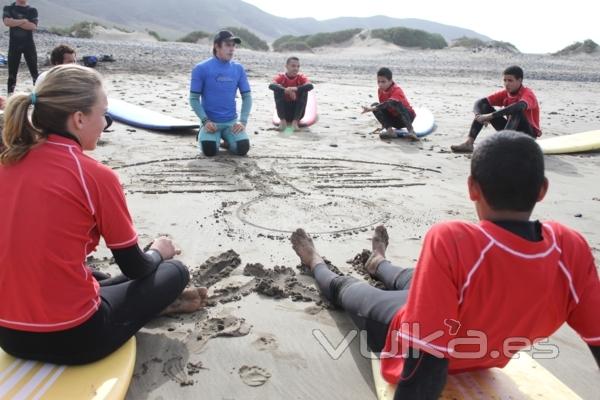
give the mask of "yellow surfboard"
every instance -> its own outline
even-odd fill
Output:
[[[600,150],[600,130],[594,130],[585,132],[549,138],[541,139],[537,141],[545,154],[564,154]]]
[[[578,395],[565,385],[553,375],[525,353],[518,353],[519,358],[513,358],[504,369],[496,368],[485,370],[452,375],[448,376],[447,384],[440,398],[444,400],[507,399],[515,400],[522,399],[557,399],[568,400],[581,399]],[[378,400],[393,400],[396,387],[386,382],[380,374],[380,359],[372,358],[372,369]]]
[[[99,400],[109,400],[124,399],[130,383],[135,363],[136,347],[135,336],[117,351],[104,359],[94,363],[80,366],[66,366],[43,363],[15,358],[7,354],[0,349],[0,400],[38,399],[55,400],[86,400],[90,399]]]

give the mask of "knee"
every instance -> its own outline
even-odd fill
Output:
[[[332,297],[332,301],[336,306],[341,306],[342,303],[341,298],[345,289],[360,281],[356,278],[351,276],[339,276],[332,280],[330,284],[330,292]]]
[[[377,109],[373,111],[373,115],[383,124],[387,123],[387,121],[389,118],[389,114],[385,111],[387,110]]]
[[[477,113],[481,114],[485,114],[491,112],[490,110],[493,110],[493,108],[489,103],[489,102],[486,97],[481,99],[477,100],[474,105],[474,109]]]
[[[202,152],[205,156],[210,157],[211,157],[215,156],[218,152],[218,147],[217,142],[211,141],[201,141],[201,146]]]
[[[242,156],[246,155],[249,151],[250,147],[250,143],[248,139],[243,139],[245,140],[241,140],[236,143],[237,144],[235,152],[236,155]]]
[[[271,84],[268,88],[274,92],[274,97],[276,100],[285,98],[284,97],[284,89],[279,86],[275,84]]]
[[[297,92],[298,90],[298,94],[304,94],[312,90],[314,87],[311,83],[298,87]]]
[[[188,267],[179,260],[170,259],[162,262],[159,267],[161,267],[167,271],[174,276],[176,276],[180,283],[179,288],[180,286],[181,292],[187,286],[190,280],[190,273]]]

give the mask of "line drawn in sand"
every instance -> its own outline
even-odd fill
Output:
[[[169,158],[136,163],[114,168],[123,171],[125,185],[129,193],[159,194],[176,193],[216,193],[257,192],[258,196],[240,204],[235,214],[241,222],[259,229],[281,233],[289,233],[302,224],[310,234],[337,234],[363,230],[388,220],[389,215],[375,202],[361,198],[354,194],[366,189],[385,189],[424,186],[432,174],[439,174],[438,170],[397,163],[321,157],[265,156],[256,156],[247,158],[229,157],[208,158],[196,157]]]

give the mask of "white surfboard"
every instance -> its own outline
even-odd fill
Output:
[[[108,114],[115,120],[135,127],[152,130],[163,131],[171,131],[195,129],[199,127],[199,123],[184,120],[172,117],[168,115],[148,109],[144,107],[129,103],[125,101],[113,98],[108,98]]]
[[[428,135],[434,132],[436,127],[433,113],[427,108],[418,108],[414,108],[416,115],[415,119],[412,124],[417,137],[423,137]],[[407,136],[408,132],[406,128],[396,130],[398,137],[402,137]]]

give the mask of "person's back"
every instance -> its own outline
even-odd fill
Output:
[[[0,168],[0,182],[11,182],[11,187],[0,192],[0,207],[4,210],[23,210],[6,216],[0,228],[0,236],[4,250],[0,252],[0,291],[12,298],[23,298],[17,307],[0,304],[0,314],[5,318],[11,315],[6,325],[17,329],[25,324],[34,322],[44,331],[43,324],[52,325],[61,324],[64,329],[74,325],[97,309],[98,285],[82,260],[82,255],[89,254],[95,249],[100,237],[98,223],[104,222],[102,204],[107,192],[118,193],[119,187],[118,180],[112,171],[84,154],[79,146],[71,140],[55,135],[50,135],[48,140],[31,149],[22,162]],[[133,243],[138,242],[135,233],[124,232],[122,237]],[[33,294],[23,297],[23,293]]]
[[[329,270],[306,231],[299,229],[291,235],[292,245],[303,264],[309,266],[321,291],[326,298],[349,313],[358,328],[365,331],[368,347],[381,358],[381,372],[386,381],[397,386],[394,399],[438,399],[443,390],[449,373],[505,366],[517,351],[530,348],[551,335],[566,322],[581,336],[600,366],[600,319],[596,316],[600,306],[600,281],[590,248],[581,235],[557,222],[529,220],[536,204],[544,199],[549,185],[544,173],[544,155],[533,138],[515,131],[503,131],[484,140],[474,151],[468,181],[469,196],[474,205],[480,222],[447,221],[434,225],[425,236],[415,269],[395,266],[385,257],[390,238],[384,226],[375,228],[372,240],[372,254],[364,264],[367,272],[385,286],[383,291],[351,276],[340,276]],[[542,343],[533,348],[534,356],[557,357],[559,349],[551,344]]]
[[[404,310],[397,314],[391,328],[399,331],[403,340],[422,340],[428,351],[436,351],[440,354],[451,353],[448,369],[450,373],[493,367],[503,367],[519,349],[527,348],[551,335],[567,320],[582,336],[594,335],[590,317],[589,304],[598,304],[600,293],[591,292],[589,285],[597,281],[597,274],[589,247],[578,233],[556,222],[546,222],[535,225],[540,240],[528,240],[491,221],[482,221],[478,224],[459,221],[450,221],[437,224],[428,232],[411,290],[430,293],[409,300]],[[393,361],[384,363],[384,370],[390,378],[400,373],[402,365]],[[428,321],[444,321],[445,328],[441,330],[438,323],[432,324]],[[439,304],[457,304],[455,308],[439,307]]]
[[[108,100],[99,74],[91,69],[74,65],[61,65],[50,70],[45,81],[30,94],[20,93],[11,96],[4,117],[3,140],[5,147],[0,154],[0,206],[3,212],[0,236],[0,348],[15,357],[59,364],[81,364],[96,361],[115,351],[151,319],[161,313],[193,312],[204,306],[206,288],[185,289],[189,279],[189,271],[181,262],[171,259],[178,253],[173,242],[164,236],[156,239],[147,251],[142,251],[137,242],[137,236],[118,177],[111,169],[83,153],[95,149],[102,132],[110,122],[106,115]],[[86,259],[98,245],[101,236],[123,275],[112,277],[86,267]]]
[[[392,319],[385,351],[392,355],[403,354],[409,348],[421,350],[434,360],[447,360],[449,373],[505,366],[516,351],[528,348],[551,335],[565,322],[570,323],[597,356],[600,340],[600,320],[596,317],[600,304],[600,282],[591,250],[581,235],[557,222],[529,221],[534,205],[545,197],[549,184],[544,175],[544,158],[539,146],[527,135],[512,131],[504,131],[486,139],[476,150],[471,161],[471,175],[468,182],[470,198],[474,202],[480,222],[476,224],[457,221],[444,222],[434,226],[426,236],[412,282],[407,303]],[[382,372],[388,381],[397,383],[408,370],[416,368],[414,358],[382,357]],[[544,348],[545,354],[555,352],[550,348]]]

